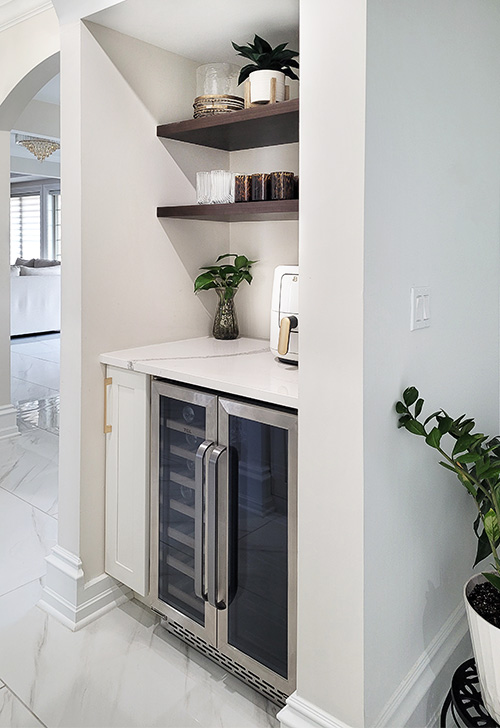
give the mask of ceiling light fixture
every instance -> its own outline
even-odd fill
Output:
[[[31,136],[16,134],[16,144],[23,146],[37,158],[41,162],[55,152],[60,149],[60,143],[55,140]]]

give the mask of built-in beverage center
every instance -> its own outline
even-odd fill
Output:
[[[107,365],[105,429],[107,433],[106,571],[134,590],[134,594],[163,617],[163,626],[280,704],[295,689],[296,631],[297,367],[275,360],[266,341],[243,339],[227,342],[204,338],[103,355],[101,360]]]

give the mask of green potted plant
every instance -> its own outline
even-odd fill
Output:
[[[465,586],[464,593],[466,609],[483,701],[487,710],[496,722],[500,722],[500,695],[499,691],[500,659],[500,442],[500,436],[492,437],[474,431],[475,421],[463,415],[454,420],[443,410],[438,410],[422,421],[421,413],[424,403],[416,387],[409,387],[402,393],[402,401],[396,402],[396,411],[400,415],[398,426],[405,428],[411,433],[424,438],[425,442],[440,454],[440,465],[454,473],[473,499],[477,508],[477,515],[473,527],[478,540],[477,552],[474,566],[488,557],[492,558],[491,570],[472,577]]]
[[[250,272],[250,267],[258,261],[249,260],[245,255],[225,254],[217,257],[216,264],[228,258],[234,258],[233,263],[222,263],[218,265],[206,266],[199,268],[205,272],[200,274],[194,281],[194,292],[214,289],[219,297],[213,327],[213,338],[226,340],[235,339],[239,336],[239,331],[234,303],[234,298],[240,284],[244,281],[251,284],[253,276]]]
[[[269,43],[256,34],[253,42],[241,47],[232,41],[232,45],[239,55],[252,61],[241,69],[238,80],[239,85],[248,78],[251,86],[251,94],[250,99],[251,103],[267,103],[270,99],[270,90],[271,78],[276,78],[276,101],[283,101],[285,97],[285,76],[298,80],[297,76],[293,69],[298,69],[299,65],[295,58],[299,55],[298,51],[294,51],[286,48],[288,43],[281,43],[273,49]]]

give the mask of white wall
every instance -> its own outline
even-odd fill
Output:
[[[470,574],[476,546],[472,531],[473,505],[457,480],[438,465],[438,457],[419,439],[397,428],[393,405],[405,386],[416,385],[425,399],[428,414],[443,406],[454,417],[464,412],[477,417],[479,430],[496,435],[499,424],[499,286],[500,96],[497,89],[500,76],[500,8],[496,0],[406,0],[374,0],[368,4],[364,346],[365,538],[365,637],[366,723],[369,727],[461,601],[463,584]],[[431,286],[431,328],[410,333],[410,286]],[[427,698],[427,719],[437,707],[443,695],[431,689]]]
[[[0,67],[2,71],[0,78],[0,104],[20,81],[42,61],[59,50],[59,27],[55,10],[50,9],[4,30],[1,35],[2,41],[0,45]],[[38,87],[33,95],[40,89]],[[31,100],[32,96],[25,101]]]
[[[366,20],[364,0],[335,0],[326,4],[321,0],[301,2],[301,90],[300,295],[301,347],[299,371],[300,403],[299,441],[298,618],[298,699],[312,704],[350,726],[363,726],[363,383],[363,250],[365,71]],[[327,86],[321,69],[329,69]]]

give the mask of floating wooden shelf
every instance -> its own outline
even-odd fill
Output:
[[[175,206],[157,207],[157,217],[162,218],[175,218],[229,222],[260,221],[291,220],[298,220],[298,199],[291,200],[279,200],[225,204]]]
[[[295,99],[288,101],[258,106],[238,111],[157,126],[157,133],[159,137],[177,140],[228,151],[232,151],[297,142],[299,137],[299,99]]]

